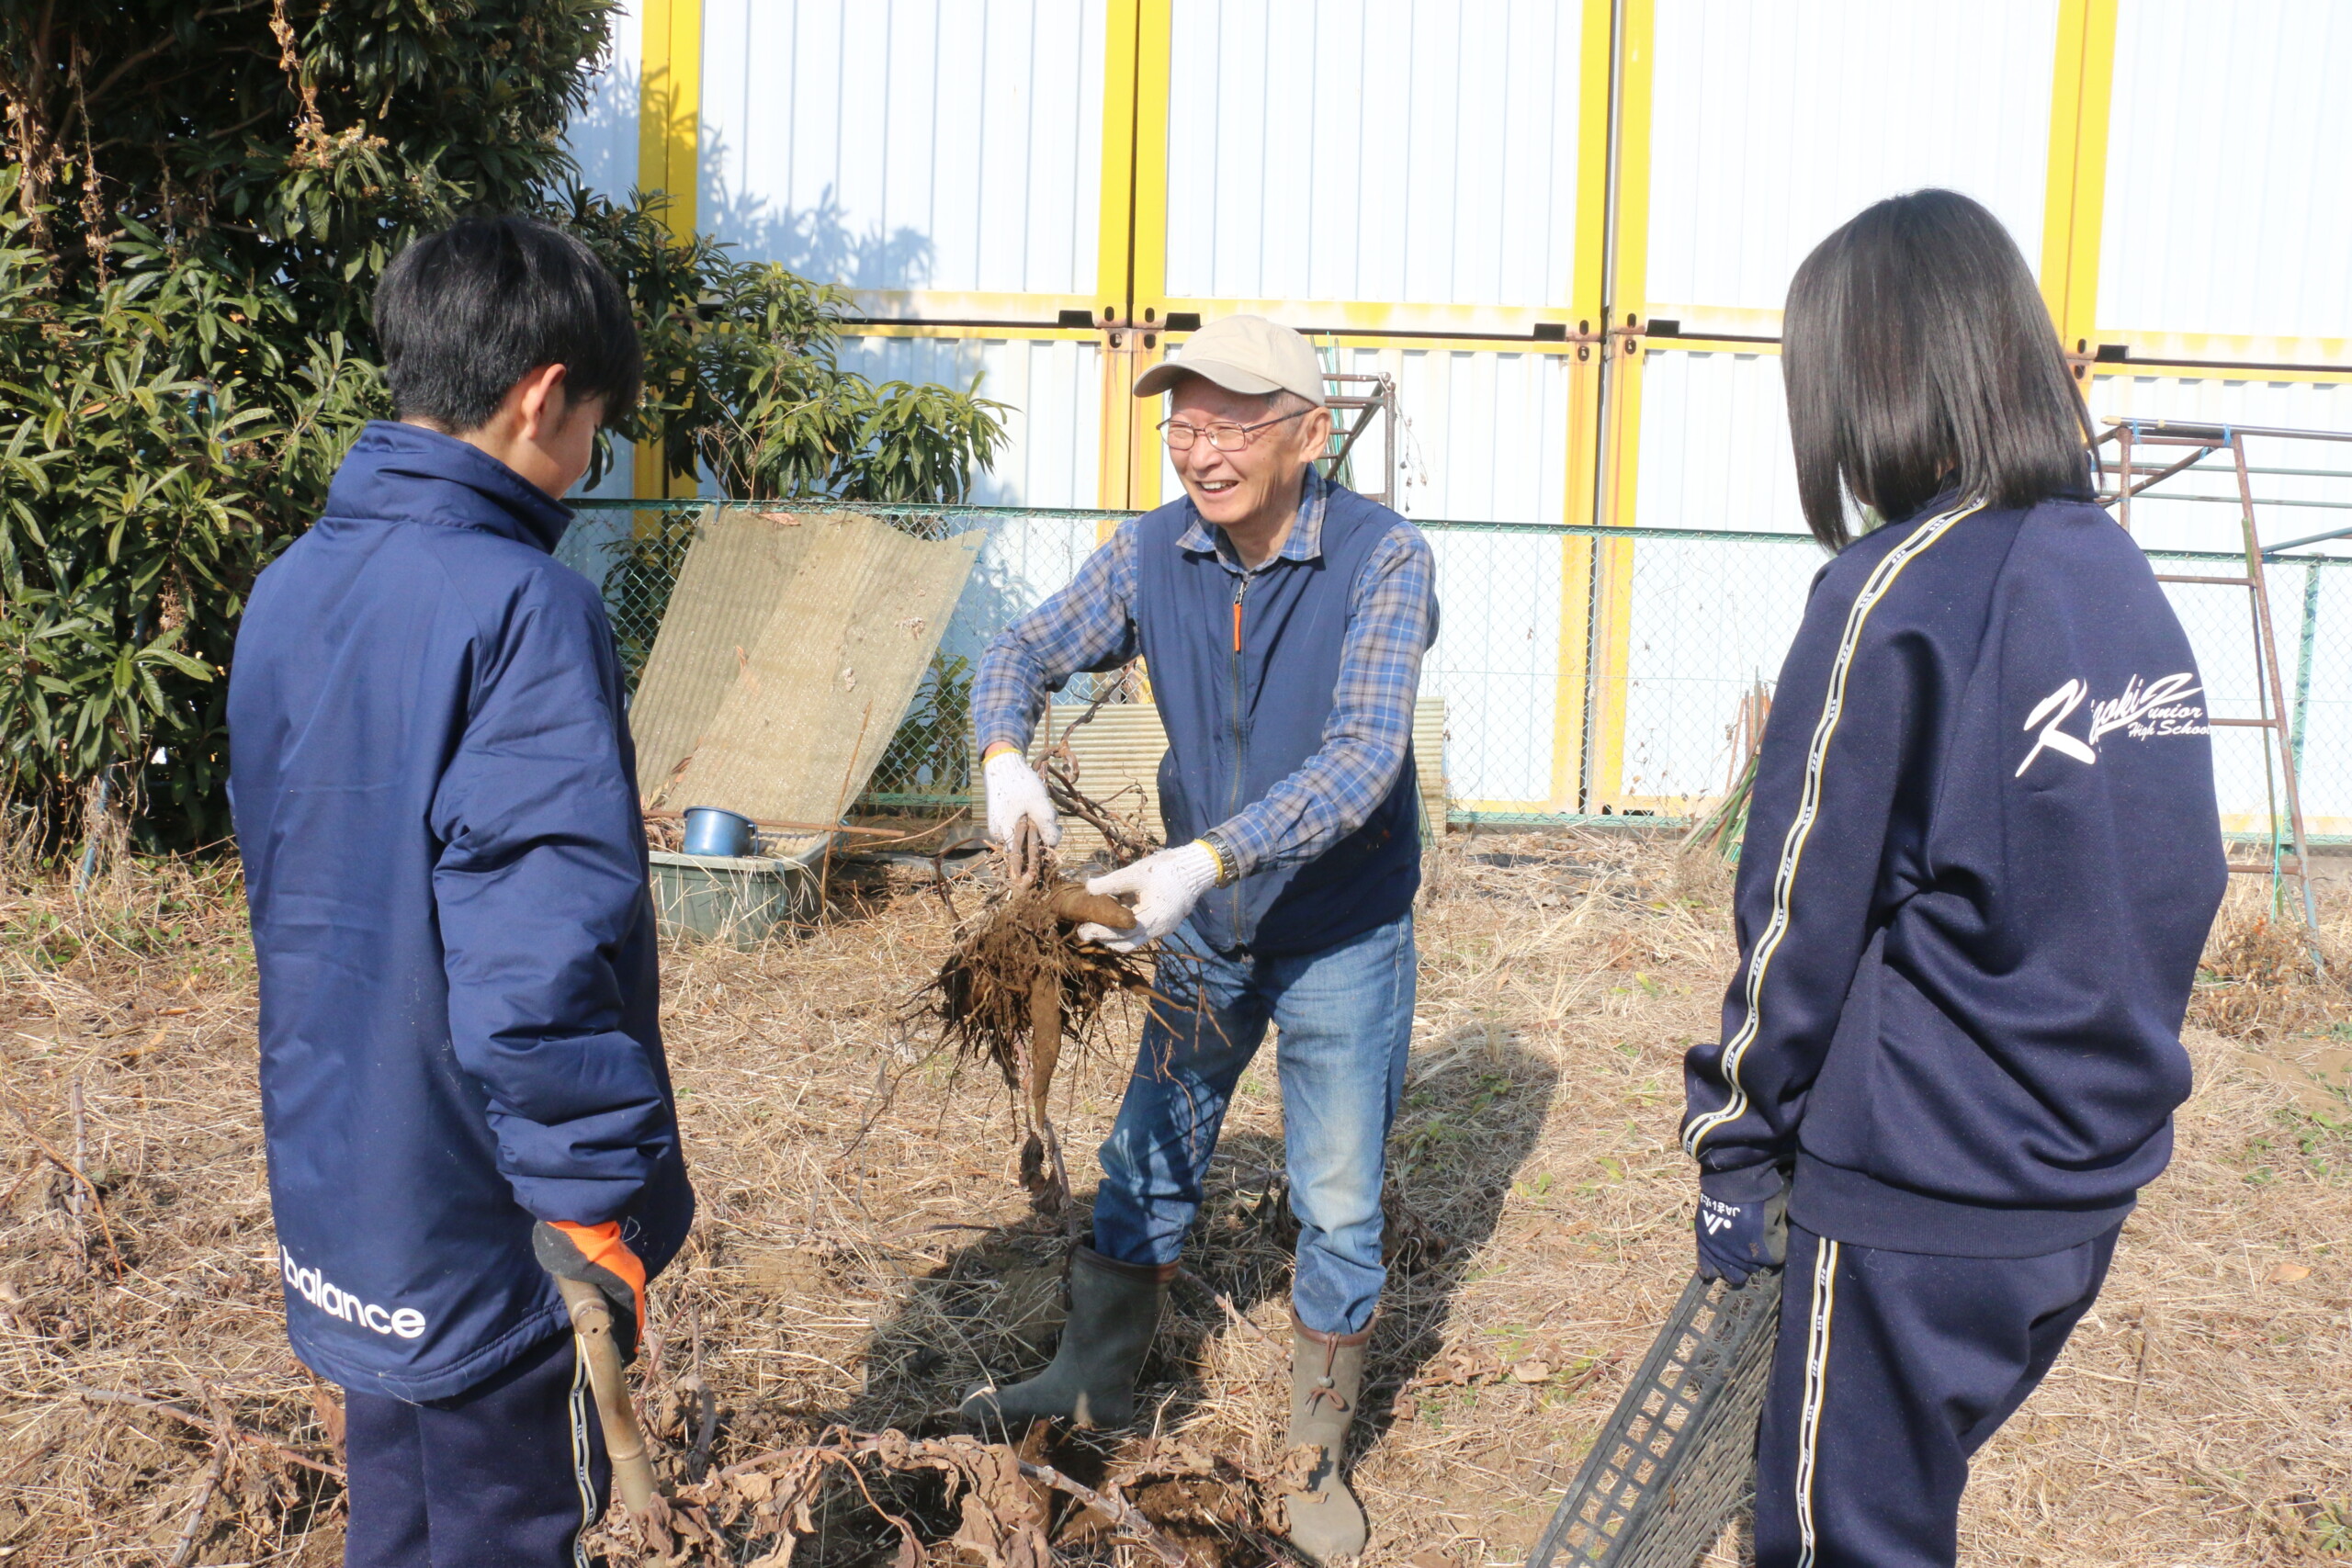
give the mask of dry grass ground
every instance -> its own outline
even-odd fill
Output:
[[[0,1562],[330,1564],[341,1532],[333,1398],[289,1358],[281,1331],[254,1087],[254,996],[232,868],[130,874],[82,900],[19,871],[0,890]],[[1688,1272],[1690,1170],[1674,1145],[1682,1048],[1710,1029],[1731,958],[1721,870],[1626,838],[1454,839],[1430,859],[1413,1068],[1394,1145],[1398,1265],[1380,1325],[1355,1480],[1374,1520],[1374,1563],[1519,1562]],[[983,1373],[1019,1374],[1042,1359],[1056,1326],[1059,1224],[1029,1213],[1001,1084],[940,1054],[903,1011],[946,947],[937,894],[896,870],[845,892],[827,930],[752,952],[673,952],[665,972],[667,1032],[703,1213],[695,1242],[660,1288],[643,1383],[665,1441],[728,1467],[806,1442],[828,1423],[941,1434],[958,1394]],[[2110,1284],[2044,1388],[1982,1456],[1962,1525],[1965,1561],[2015,1565],[2241,1565],[2352,1560],[2352,1111],[2344,1090],[2352,1012],[2278,958],[2253,886],[2238,888],[2199,1001],[2189,1043],[2199,1070],[2172,1169],[2129,1224]],[[1133,1493],[1172,1533],[1234,1563],[1259,1557],[1241,1474],[1278,1468],[1288,1260],[1278,1198],[1279,1106],[1270,1072],[1251,1072],[1229,1121],[1201,1232],[1146,1382],[1158,1448],[1055,1456],[1077,1473],[1141,1474]],[[1053,1100],[1082,1204],[1126,1063],[1100,1052],[1066,1069]],[[892,1536],[840,1487],[801,1562],[890,1556]],[[944,1536],[956,1524],[910,1485],[884,1496]],[[2329,886],[2330,929],[2352,937],[2352,898]],[[1131,1549],[1072,1540],[1071,1555],[1132,1558]]]

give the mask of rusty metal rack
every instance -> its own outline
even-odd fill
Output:
[[[2341,535],[2324,534],[2265,550],[2258,539],[2246,440],[2250,436],[2352,443],[2348,434],[2125,418],[2111,424],[2094,443],[2102,463],[2102,503],[2113,509],[2119,523],[2130,531],[2133,499],[2220,454],[2228,457],[2234,480],[2235,497],[2190,496],[2178,499],[2235,500],[2245,566],[2242,575],[2156,573],[2160,583],[2237,587],[2247,591],[2258,673],[2256,717],[2208,716],[2211,725],[2255,728],[2263,732],[2266,788],[2269,791],[2272,852],[2268,863],[2232,861],[2233,872],[2269,875],[2296,884],[2306,930],[2315,938],[2319,924],[2308,871],[2310,849],[2302,810],[2295,746],[2279,665],[2266,571],[2266,555]],[[2104,450],[2112,442],[2116,462],[2109,468]]]
[[[1396,503],[1398,449],[1401,434],[1397,423],[1397,399],[1395,379],[1388,375],[1327,371],[1324,376],[1327,390],[1326,402],[1333,416],[1332,449],[1323,457],[1326,476],[1339,479],[1367,499],[1393,508]],[[1372,476],[1355,472],[1356,449],[1363,437],[1384,412],[1386,416],[1379,488],[1373,488],[1368,481]]]

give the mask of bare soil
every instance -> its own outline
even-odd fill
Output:
[[[956,1399],[982,1376],[1023,1376],[1051,1350],[1067,1224],[1081,1222],[1134,1034],[1114,1008],[1113,1043],[1064,1065],[1052,1101],[1078,1193],[1069,1221],[1032,1210],[1002,1077],[957,1061],[908,1010],[948,949],[948,916],[926,876],[899,866],[844,873],[823,929],[746,953],[704,945],[666,955],[665,1029],[703,1209],[695,1241],[660,1286],[640,1387],[671,1468],[723,1540],[707,1557],[782,1564],[760,1500],[815,1476],[797,1563],[911,1562],[896,1514],[935,1562],[1032,1562],[1038,1541],[1064,1559],[1153,1561],[1059,1495],[1020,1500],[1018,1471],[946,1441]],[[333,1564],[340,1554],[339,1399],[294,1362],[283,1338],[254,1091],[254,974],[232,864],[131,868],[84,896],[18,865],[0,889],[0,1563]],[[1723,867],[1657,843],[1598,835],[1453,838],[1429,857],[1413,1066],[1393,1146],[1394,1276],[1375,1340],[1354,1481],[1374,1519],[1373,1564],[1520,1563],[1689,1272],[1690,1169],[1675,1145],[1681,1051],[1712,1029],[1732,956]],[[1965,1562],[2020,1565],[2241,1565],[2352,1561],[2352,1020],[2342,987],[2315,981],[2250,876],[2234,889],[2191,1015],[2198,1090],[2179,1116],[2177,1160],[2129,1223],[2108,1290],[2041,1391],[1981,1455],[1962,1526]],[[1269,1063],[1243,1080],[1170,1321],[1146,1371],[1144,1434],[1030,1451],[1086,1485],[1114,1483],[1189,1556],[1238,1566],[1269,1559],[1270,1483],[1281,1471],[1289,1236],[1280,1199],[1280,1107]],[[2322,884],[2330,954],[2352,953],[2352,885]],[[848,1454],[836,1432],[909,1434]]]

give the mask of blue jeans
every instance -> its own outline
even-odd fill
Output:
[[[1144,1028],[1136,1067],[1114,1127],[1099,1152],[1104,1177],[1094,1208],[1095,1248],[1119,1261],[1158,1265],[1175,1261],[1203,1198],[1203,1180],[1236,1084],[1272,1023],[1279,1029],[1278,1062],[1292,1210],[1299,1224],[1293,1303],[1302,1324],[1321,1333],[1354,1333],[1371,1322],[1383,1284],[1381,1202],[1386,1144],[1405,1079],[1416,987],[1416,958],[1411,914],[1317,953],[1273,957],[1207,950],[1190,921],[1178,930],[1158,968],[1159,992]]]

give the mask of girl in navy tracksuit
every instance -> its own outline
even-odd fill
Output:
[[[1697,1231],[1702,1273],[1742,1278],[1786,1255],[1781,1329],[1759,1441],[1756,1534],[1760,1568],[1951,1563],[1968,1459],[2034,1388],[2098,1292],[2136,1192],[2163,1170],[2191,1068],[2177,1037],[2200,950],[2225,883],[2202,683],[2186,637],[2140,549],[2089,497],[2086,412],[2024,261],[1996,219],[1965,197],[1928,190],[1874,205],[1823,243],[1799,269],[1785,310],[1783,363],[1802,502],[1813,530],[1831,549],[1782,671],[1762,750],[1735,902],[1741,960],[1725,999],[1723,1039],[1689,1052],[1684,1145],[1702,1168]],[[1851,537],[1847,498],[1876,526]]]

